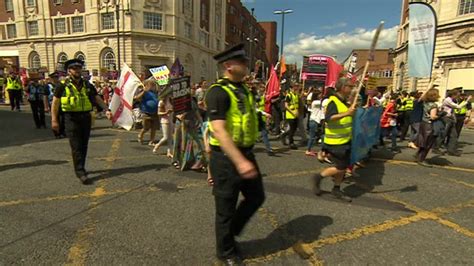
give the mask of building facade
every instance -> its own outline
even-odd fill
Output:
[[[266,32],[258,22],[253,14],[245,7],[243,5],[240,0],[227,0],[226,27],[226,46],[229,47],[241,43],[246,43],[245,48],[250,60],[249,64],[251,70],[253,70],[254,64],[257,60],[262,60],[267,66],[268,64],[265,49]]]
[[[394,65],[393,64],[394,56],[393,49],[376,49],[374,61],[370,62],[367,74],[369,77],[373,77],[377,78],[377,87],[380,91],[384,91],[392,88],[393,76]],[[368,60],[370,51],[369,49],[354,49],[350,54],[343,62],[344,69],[353,74],[357,76],[362,76],[366,61]]]
[[[259,23],[264,30],[266,34],[265,45],[265,51],[268,63],[271,65],[276,65],[279,59],[278,56],[279,52],[279,48],[276,42],[277,34],[277,22],[273,21],[269,21],[271,22],[259,22]]]
[[[474,0],[430,0],[428,1],[422,1],[431,5],[436,14],[438,22],[436,32],[436,38],[432,76],[437,78],[434,84],[438,85],[442,96],[444,95],[447,90],[457,87],[461,87],[470,94],[474,93]],[[400,24],[398,35],[394,70],[395,74],[393,81],[394,87],[412,90],[416,89],[421,90],[426,90],[428,86],[429,82],[428,78],[417,79],[408,77],[408,38],[409,22],[408,9],[409,3],[414,1],[403,0]]]
[[[186,73],[191,75],[193,82],[216,79],[217,67],[212,56],[225,48],[225,30],[226,0],[146,0],[142,1],[120,0],[99,0],[95,1],[77,0],[27,0],[21,1],[5,0],[0,2],[0,61],[7,67],[16,64],[31,71],[42,69],[51,72],[60,67],[63,62],[72,58],[79,58],[85,60],[87,70],[102,75],[112,72],[125,62],[138,74],[148,75],[148,68],[165,64],[171,66],[175,59],[179,58],[185,69]]]

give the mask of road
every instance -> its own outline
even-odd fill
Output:
[[[65,139],[53,140],[51,130],[34,128],[31,113],[10,112],[5,106],[0,108],[0,264],[45,265],[73,264],[78,265],[211,265],[215,263],[214,216],[214,202],[204,174],[192,172],[180,172],[174,169],[164,155],[153,155],[150,147],[136,143],[136,133],[110,128],[107,120],[97,120],[91,136],[88,158],[88,169],[96,182],[91,186],[83,186],[73,175],[69,145]],[[376,151],[367,167],[359,171],[360,176],[342,188],[355,199],[351,204],[334,200],[330,196],[316,197],[311,193],[310,176],[324,166],[312,158],[304,156],[303,148],[296,151],[280,150],[276,157],[268,157],[260,144],[256,148],[257,158],[263,173],[267,197],[265,203],[251,221],[239,241],[248,264],[289,265],[332,265],[403,264],[436,265],[473,264],[474,260],[474,145],[474,132],[465,130],[462,135],[461,144],[464,153],[462,157],[431,157],[431,162],[438,165],[433,168],[423,168],[412,162],[413,150],[402,148],[402,153],[394,156],[384,150]],[[324,180],[322,186],[326,191],[331,189],[331,180]]]

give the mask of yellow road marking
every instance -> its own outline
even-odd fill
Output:
[[[90,237],[95,234],[97,227],[96,228],[97,221],[91,215],[91,211],[88,211],[86,218],[86,222],[83,228],[78,231],[76,235],[76,239],[74,243],[69,250],[66,265],[85,265],[85,262],[87,254],[90,249]],[[99,198],[107,194],[105,188],[106,180],[98,180],[98,185],[93,193],[91,194],[92,200],[89,206],[93,208],[97,206]],[[106,169],[109,170],[112,168],[115,156],[117,156],[119,148],[121,143],[121,139],[117,138],[113,142],[111,148],[107,157],[111,159],[107,161]]]
[[[470,188],[474,188],[474,184],[469,183],[462,181],[450,178],[442,178],[444,179],[452,181],[452,182],[466,186]]]
[[[400,165],[400,164],[416,166],[418,164],[415,162],[408,161],[389,159],[375,158],[371,158],[371,160],[380,161],[387,162],[385,163]],[[433,168],[444,169],[449,170],[460,171],[465,172],[474,173],[474,169],[469,168],[457,167],[451,166],[433,165]]]
[[[450,228],[457,232],[462,234],[471,238],[474,238],[474,232],[455,223],[448,220],[441,218],[436,219],[437,222]]]

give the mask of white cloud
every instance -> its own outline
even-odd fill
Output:
[[[357,28],[350,32],[344,32],[334,35],[319,36],[312,34],[312,35],[301,33],[292,41],[284,46],[284,53],[286,58],[286,62],[291,63],[297,62],[296,63],[301,64],[303,54],[304,55],[317,54],[336,55],[339,62],[343,61],[353,49],[369,49],[376,29],[369,30],[361,28]],[[394,27],[382,30],[379,37],[377,48],[394,48],[396,44],[398,26],[394,26]]]
[[[321,25],[320,29],[327,30],[331,30],[339,28],[343,28],[347,26],[348,24],[345,22],[340,22],[335,24],[322,26]]]

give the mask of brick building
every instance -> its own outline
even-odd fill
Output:
[[[145,0],[141,1],[123,0],[26,0],[22,1],[4,0],[0,2],[0,63],[7,67],[15,66],[24,67],[32,71],[44,69],[51,73],[59,65],[68,59],[75,58],[86,59],[86,69],[100,73],[109,73],[117,68],[117,64],[128,63],[137,74],[146,73],[149,67],[165,64],[170,66],[178,56],[186,71],[191,75],[194,82],[204,79],[213,80],[216,76],[217,67],[212,56],[225,48],[226,12],[226,0]],[[118,28],[120,43],[118,47],[116,15],[120,18]],[[118,63],[118,48],[122,55]],[[118,1],[118,12],[114,2]]]
[[[279,48],[276,42],[277,36],[277,24],[274,20],[269,22],[259,22],[259,23],[266,33],[265,46],[265,51],[268,63],[275,66],[279,59]]]
[[[268,64],[267,57],[265,51],[266,32],[249,10],[245,7],[243,5],[240,0],[227,0],[226,27],[226,46],[229,47],[241,43],[246,43],[246,51],[251,60],[250,65],[253,68],[254,63],[258,60],[263,61],[267,66]]]
[[[388,89],[392,87],[393,73],[393,67],[394,69],[393,61],[394,55],[392,49],[377,49],[375,52],[375,56],[374,61],[370,62],[369,68],[367,73],[369,77],[377,77],[377,86],[379,90],[384,90]],[[344,69],[357,76],[362,76],[365,65],[369,55],[370,49],[354,49],[350,54],[343,62]]]

